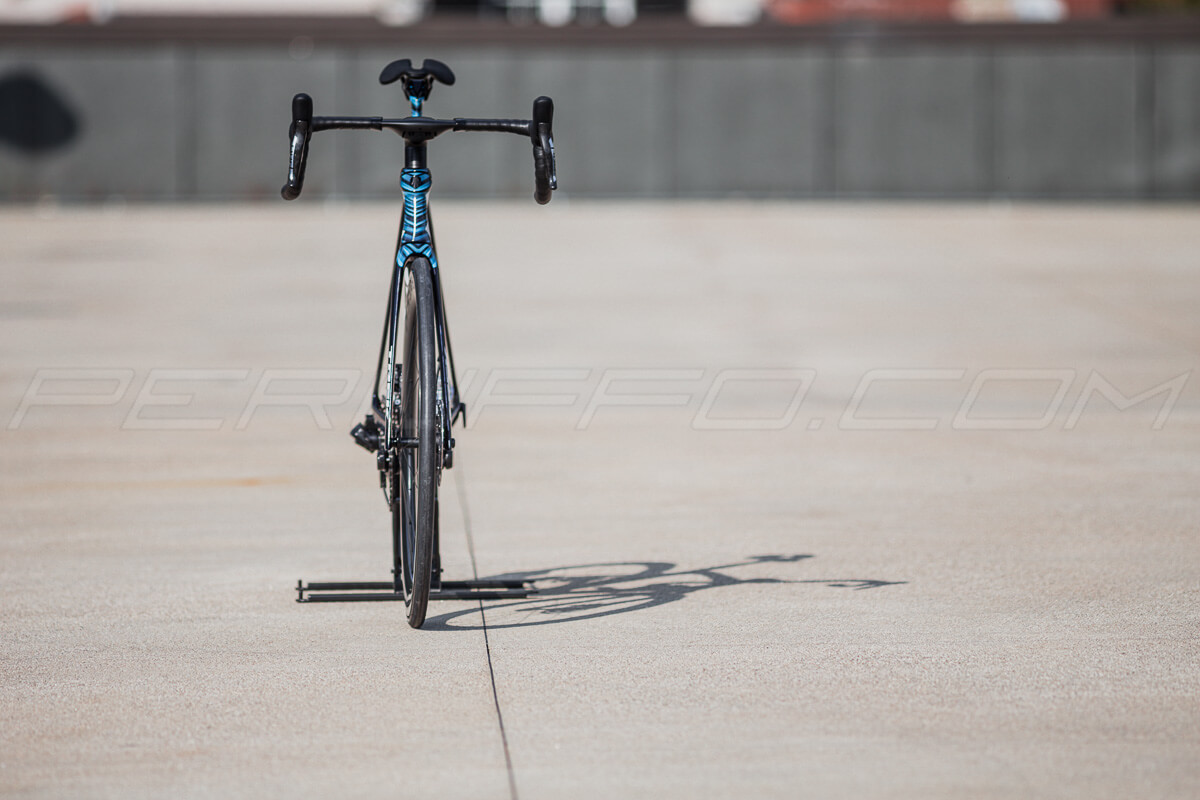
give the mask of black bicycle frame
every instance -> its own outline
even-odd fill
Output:
[[[381,485],[387,490],[387,476],[397,471],[397,452],[421,446],[420,442],[388,427],[398,408],[383,409],[380,385],[386,385],[386,400],[395,405],[399,381],[397,341],[404,323],[402,311],[415,258],[427,258],[431,265],[436,358],[441,374],[437,391],[442,400],[436,410],[442,415],[442,460],[439,469],[451,467],[454,441],[449,432],[460,416],[466,425],[466,407],[460,397],[428,201],[432,180],[427,164],[427,142],[446,131],[506,132],[529,138],[533,146],[536,202],[546,204],[556,186],[552,129],[553,103],[547,96],[535,99],[532,120],[500,119],[432,119],[421,116],[421,106],[435,79],[453,84],[453,75],[445,65],[427,60],[424,66],[405,77],[412,64],[407,60],[391,63],[380,76],[384,84],[403,77],[412,108],[411,117],[398,119],[375,117],[312,117],[312,98],[302,93],[293,97],[288,179],[280,193],[287,200],[297,199],[302,191],[310,134],[332,129],[393,130],[405,140],[405,167],[401,174],[404,208],[392,264],[387,308],[373,387],[371,416],[351,432],[358,444],[377,454]],[[431,591],[428,600],[521,598],[537,591],[527,580],[441,581],[440,545],[435,513]],[[394,581],[325,582],[305,584],[302,580],[297,583],[298,602],[402,600],[406,597]]]

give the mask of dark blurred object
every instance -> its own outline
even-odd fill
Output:
[[[1131,15],[1138,14],[1200,14],[1200,0],[1116,0],[1116,9],[1118,13]]]
[[[38,74],[28,71],[19,71],[0,77],[0,141],[26,154],[40,154],[64,147],[76,139],[80,127],[77,116],[57,93]]]
[[[686,0],[639,0],[638,7],[639,13],[646,13],[657,14],[662,13],[677,14],[681,15],[685,13],[687,4]]]

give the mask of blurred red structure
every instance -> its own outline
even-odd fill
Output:
[[[1007,21],[1054,21],[1060,19],[1079,19],[1108,17],[1113,14],[1116,0],[765,0],[764,9],[767,15],[776,21],[788,24],[818,24],[849,20],[872,20],[889,22],[953,20],[968,22]]]

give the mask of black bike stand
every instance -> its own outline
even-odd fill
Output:
[[[363,582],[326,582],[305,584],[302,579],[297,584],[298,602],[404,601],[403,594],[396,592],[392,581]],[[428,600],[491,600],[524,598],[537,592],[531,581],[515,580],[502,580],[441,581],[439,589],[430,591]]]

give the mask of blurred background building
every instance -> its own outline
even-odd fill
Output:
[[[394,57],[438,57],[459,72],[458,85],[437,88],[428,110],[441,116],[524,116],[538,93],[555,97],[562,195],[578,197],[701,197],[731,194],[777,197],[1196,199],[1200,196],[1200,0],[0,0],[0,202],[271,199],[283,177],[290,98],[297,90],[312,93],[318,114],[404,114],[399,89],[377,85],[378,70]],[[528,153],[516,141],[446,135],[431,150],[440,195],[514,198],[530,191]],[[395,196],[400,153],[396,137],[347,133],[315,140],[307,195],[350,198]]]
[[[106,21],[117,17],[160,16],[280,15],[374,16],[389,24],[408,25],[433,15],[470,15],[503,19],[518,24],[534,22],[553,26],[602,22],[618,26],[631,24],[642,15],[686,15],[693,23],[711,25],[748,25],[764,20],[787,24],[809,25],[849,20],[925,21],[938,20],[971,23],[1006,21],[1056,22],[1071,19],[1098,19],[1122,14],[1187,12],[1200,8],[1200,0],[0,0],[0,20],[15,22]]]

